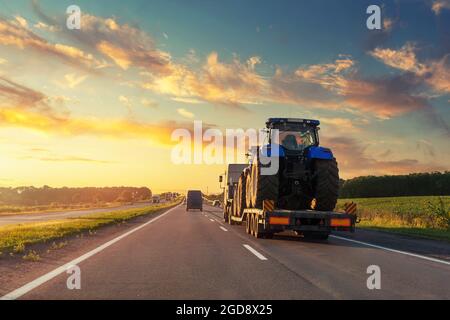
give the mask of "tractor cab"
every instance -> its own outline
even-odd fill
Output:
[[[271,118],[266,122],[266,126],[269,131],[269,143],[275,142],[280,145],[288,152],[300,152],[311,146],[319,146],[318,125],[321,123],[317,120],[285,118]],[[272,130],[278,130],[279,135],[278,138],[278,143],[272,140],[274,137]]]

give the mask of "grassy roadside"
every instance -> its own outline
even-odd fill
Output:
[[[0,217],[3,216],[21,215],[28,214],[41,214],[57,212],[75,211],[95,209],[109,208],[113,208],[126,205],[132,204],[133,203],[122,202],[112,202],[110,203],[84,204],[62,205],[52,205],[30,206],[18,206],[0,205]],[[140,202],[133,202],[138,203]]]
[[[337,210],[343,210],[344,203],[352,201],[356,203],[358,207],[357,214],[361,221],[357,227],[375,230],[395,233],[417,237],[440,240],[450,241],[450,196],[418,196],[414,197],[397,197],[373,198],[338,199]]]
[[[443,229],[423,228],[403,227],[381,226],[368,222],[363,221],[356,227],[369,230],[371,230],[394,233],[409,236],[428,239],[445,241],[450,242],[450,231]]]
[[[47,242],[61,238],[65,236],[76,234],[85,231],[93,232],[94,230],[106,225],[114,223],[118,224],[135,217],[154,213],[161,209],[168,208],[180,202],[175,200],[174,202],[143,208],[115,211],[89,215],[89,216],[70,219],[56,220],[41,222],[16,225],[9,225],[0,227],[0,251],[3,256],[6,252],[19,254],[25,252],[27,246],[36,243]]]

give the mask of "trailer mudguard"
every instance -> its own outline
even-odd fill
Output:
[[[330,160],[334,157],[332,152],[330,149],[318,146],[313,146],[309,148],[308,149],[306,155],[307,158],[310,159],[319,159]]]

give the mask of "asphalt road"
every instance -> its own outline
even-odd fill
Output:
[[[136,208],[147,207],[152,204],[149,202],[141,202],[133,204],[106,208],[88,209],[84,210],[62,211],[55,212],[41,213],[5,215],[0,216],[0,226],[19,224],[34,222],[39,222],[60,219],[73,218],[93,214],[105,212],[109,212]]]
[[[183,206],[179,206],[168,213],[100,250],[77,264],[81,271],[81,290],[68,290],[66,282],[69,275],[63,272],[55,277],[48,276],[44,283],[32,290],[26,289],[22,299],[341,299],[411,299],[422,298],[450,299],[450,245],[440,242],[416,240],[373,232],[358,231],[350,240],[383,246],[378,248],[334,237],[327,241],[311,242],[297,237],[281,236],[270,239],[256,239],[246,234],[243,226],[230,226],[222,223],[220,209],[206,207],[204,212],[186,212]],[[381,290],[368,290],[367,285],[367,267],[375,264],[381,268]],[[401,252],[388,251],[388,248],[420,254],[425,256],[411,256]],[[425,260],[427,257],[440,259],[436,261]]]

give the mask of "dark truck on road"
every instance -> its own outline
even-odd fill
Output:
[[[192,209],[198,209],[202,212],[203,206],[203,199],[201,191],[197,190],[190,190],[187,192],[186,205],[186,211],[188,211]]]
[[[246,222],[246,232],[258,238],[271,238],[274,233],[290,230],[306,238],[327,239],[331,231],[355,231],[356,214],[333,212],[338,198],[339,180],[337,162],[330,149],[319,146],[318,126],[319,120],[279,118],[272,118],[266,121],[269,145],[257,147],[250,164],[230,164],[225,175],[219,177],[220,183],[225,182],[223,207],[224,221],[230,224]],[[272,174],[262,174],[262,168],[268,165],[261,161],[262,156],[270,157],[271,151],[273,157],[277,157],[279,168]],[[279,142],[272,143],[272,131],[276,129],[279,137]]]

